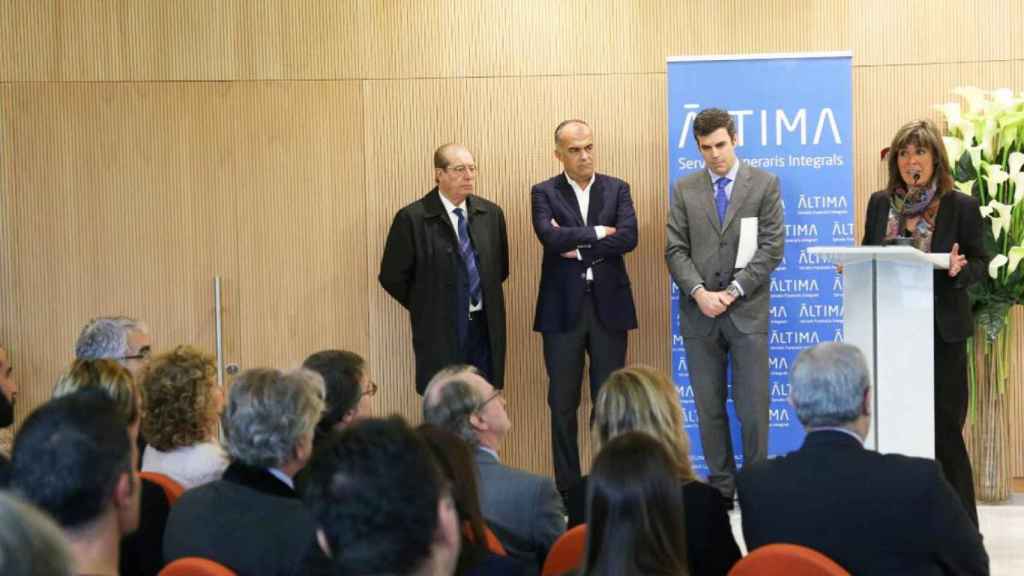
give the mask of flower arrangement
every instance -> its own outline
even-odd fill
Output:
[[[1011,307],[1024,302],[1024,189],[1024,95],[1016,96],[1008,88],[988,91],[974,87],[961,87],[952,91],[965,102],[951,102],[935,107],[945,115],[948,133],[944,140],[956,186],[961,193],[972,195],[978,199],[984,223],[984,247],[991,257],[987,277],[973,285],[970,290],[978,336],[968,341],[968,349],[971,423],[980,438],[978,451],[986,453],[980,460],[998,453],[1005,458],[994,466],[1002,470],[980,470],[975,455],[975,481],[982,500],[1004,500],[1009,496],[1008,483],[1001,477],[1008,474],[1008,456],[1002,448],[1008,426],[1003,398],[1009,374],[1008,360],[1012,338]]]

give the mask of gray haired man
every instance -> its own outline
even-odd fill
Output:
[[[92,318],[82,329],[75,344],[75,357],[79,359],[108,359],[117,360],[136,376],[148,365],[151,354],[152,341],[146,324],[134,318],[122,316]]]
[[[552,544],[565,531],[566,523],[563,504],[552,479],[505,466],[500,461],[497,450],[511,426],[503,396],[472,366],[463,365],[444,368],[429,381],[424,396],[423,415],[426,422],[446,429],[462,437],[475,451],[475,462],[479,473],[481,509],[485,519],[511,556],[518,558],[539,568]]]
[[[934,460],[878,453],[862,446],[871,424],[871,379],[864,356],[855,346],[827,342],[802,351],[792,368],[790,400],[808,434],[800,449],[783,457],[742,468],[737,478],[745,541],[749,551],[764,545],[783,542],[803,545],[822,552],[854,574],[919,574],[930,573],[988,574],[988,558],[978,531]]]

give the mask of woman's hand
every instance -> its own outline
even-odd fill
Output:
[[[967,260],[965,256],[959,254],[959,248],[958,243],[955,242],[949,255],[950,257],[948,273],[949,277],[955,277],[961,272],[962,268],[966,266]]]

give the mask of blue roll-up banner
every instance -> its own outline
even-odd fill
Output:
[[[805,434],[787,400],[789,371],[799,351],[818,342],[842,340],[843,296],[842,279],[833,266],[805,252],[812,245],[853,245],[853,215],[851,54],[844,53],[679,58],[669,58],[667,63],[669,188],[677,179],[705,167],[692,132],[693,119],[701,109],[714,107],[729,110],[737,126],[737,155],[741,161],[776,174],[780,179],[785,218],[785,257],[771,278],[769,458],[797,449]],[[679,289],[672,283],[672,355],[674,379],[679,389],[695,470],[704,477],[708,473],[699,436],[698,419],[680,330]],[[737,465],[742,466],[740,430],[729,392],[728,410]]]

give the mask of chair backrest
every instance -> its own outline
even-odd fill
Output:
[[[154,483],[160,486],[163,490],[167,498],[169,504],[173,506],[176,501],[184,491],[184,487],[168,476],[160,473],[144,471],[139,473],[140,478]]]
[[[587,528],[585,523],[574,527],[566,532],[555,542],[548,554],[542,569],[542,576],[556,576],[571,571],[576,570],[582,566],[586,547]]]
[[[196,557],[184,557],[176,560],[167,565],[159,572],[158,576],[237,576],[236,572],[214,561],[208,559]]]
[[[507,552],[501,542],[489,527],[484,524],[485,547],[492,553],[501,556],[507,556]],[[466,537],[471,541],[473,540],[473,534],[469,523],[468,521],[463,524],[463,531]]]
[[[825,555],[813,549],[799,545],[778,543],[759,547],[735,564],[728,574],[734,576],[850,576],[849,572]]]

